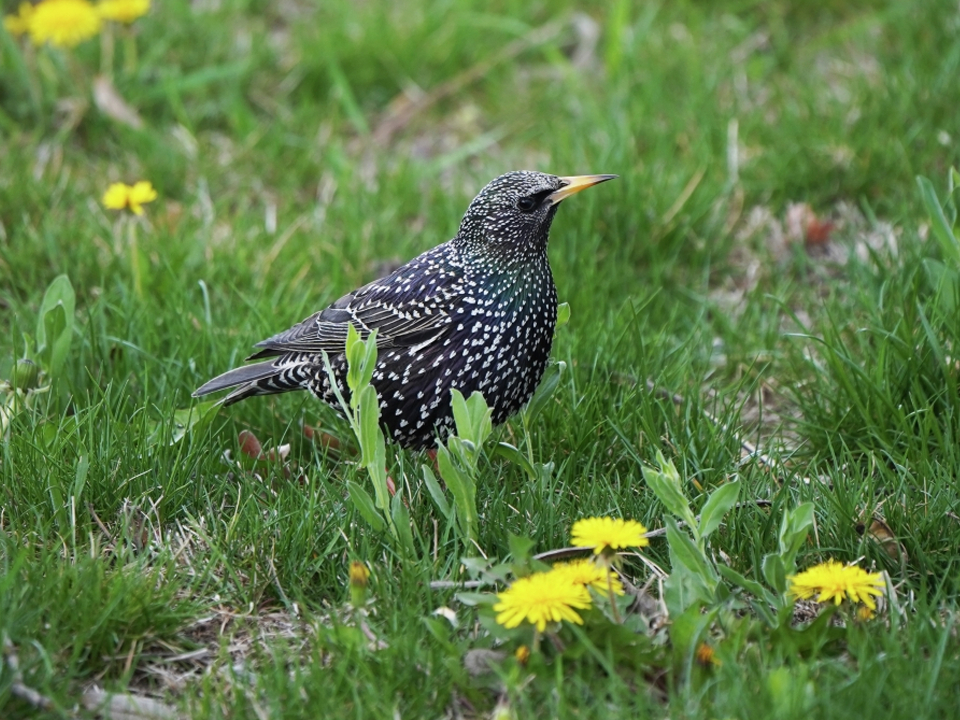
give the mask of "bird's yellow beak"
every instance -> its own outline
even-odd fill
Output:
[[[617,175],[609,174],[599,174],[597,175],[570,176],[558,178],[564,183],[563,187],[549,195],[547,198],[553,206],[564,200],[564,199],[585,189],[592,186],[618,177]]]

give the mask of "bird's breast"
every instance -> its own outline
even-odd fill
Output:
[[[451,316],[451,331],[447,341],[447,361],[455,363],[457,380],[451,385],[467,395],[479,390],[492,408],[494,423],[502,422],[529,400],[538,385],[550,355],[557,314],[557,299],[552,279],[534,284],[515,284],[507,288],[494,287],[467,297]],[[454,357],[449,357],[449,350],[454,350]]]

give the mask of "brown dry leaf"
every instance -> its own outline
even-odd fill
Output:
[[[253,459],[258,460],[263,458],[263,452],[261,443],[251,431],[244,429],[239,433],[238,438],[241,453]]]
[[[136,111],[122,98],[109,78],[99,74],[93,81],[93,95],[96,106],[106,116],[129,127],[136,129],[142,129],[144,123]]]
[[[309,425],[303,424],[302,430],[305,437],[315,442],[321,446],[333,450],[339,449],[341,444],[339,439],[335,436],[320,429]]]
[[[825,245],[830,242],[832,232],[836,227],[835,223],[828,221],[823,221],[815,216],[808,221],[805,231],[805,241],[808,248],[812,247]]]
[[[837,226],[834,222],[820,219],[809,203],[790,203],[787,208],[785,216],[784,227],[787,241],[792,244],[802,243],[809,249],[818,248],[826,245],[830,242],[832,233]]]
[[[877,543],[880,547],[891,559],[905,562],[909,559],[905,549],[898,541],[893,532],[883,519],[873,516],[868,526],[864,523],[859,523],[856,529],[861,536],[865,532],[870,539]]]

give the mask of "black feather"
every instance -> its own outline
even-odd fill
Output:
[[[192,394],[195,398],[240,385],[245,385],[259,383],[265,380],[276,378],[281,372],[272,361],[253,365],[243,366],[226,372],[214,378],[203,385]],[[297,388],[291,387],[291,391]]]

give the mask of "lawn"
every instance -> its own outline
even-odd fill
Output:
[[[958,619],[960,523],[960,237],[953,186],[960,183],[960,12],[954,0],[574,2],[207,0],[157,3],[131,24],[111,21],[74,47],[37,46],[12,23],[0,40],[0,717],[118,717],[586,717],[739,718],[952,717],[960,701]],[[518,168],[562,174],[617,173],[619,178],[564,202],[551,231],[549,260],[570,320],[557,330],[548,385],[532,406],[477,445],[452,442],[447,465],[387,443],[385,460],[395,497],[348,420],[304,393],[252,399],[225,409],[190,397],[199,384],[241,362],[255,344],[453,235],[469,201],[493,177]],[[573,523],[588,517],[632,518],[653,532],[648,545],[618,555],[625,595],[593,590],[581,621],[506,629],[496,621],[495,596],[570,545]],[[840,606],[795,599],[789,576],[830,560],[855,564],[883,585],[875,617],[847,598]],[[139,215],[103,205],[110,183],[149,181],[158,194]],[[457,434],[477,441],[480,423]]]

